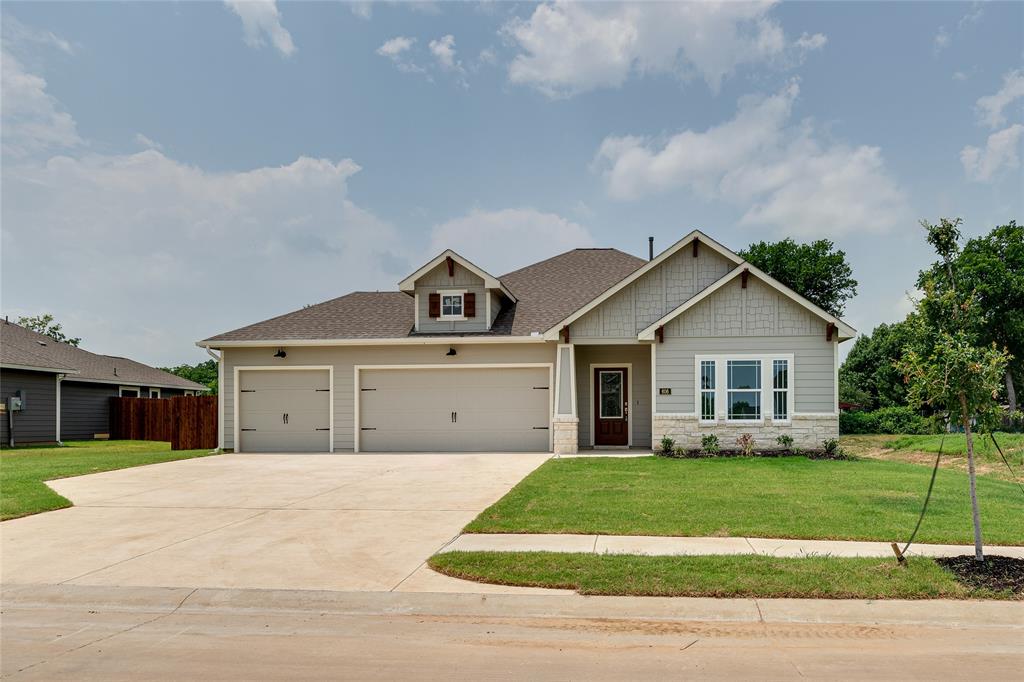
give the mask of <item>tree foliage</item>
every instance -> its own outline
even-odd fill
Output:
[[[218,394],[218,366],[215,360],[211,359],[194,365],[183,364],[172,368],[167,367],[159,368],[165,371],[186,379],[192,381],[205,385],[210,388],[212,396]]]
[[[17,322],[20,326],[27,328],[49,337],[57,341],[77,347],[81,341],[81,337],[69,337],[63,333],[61,324],[54,321],[54,315],[47,313],[37,316],[24,316],[19,318]]]
[[[886,407],[906,406],[907,394],[902,374],[893,364],[901,358],[905,348],[914,343],[915,336],[914,319],[911,315],[907,320],[890,324],[880,324],[871,333],[859,336],[854,343],[846,359],[840,368],[840,401],[856,403],[870,410]]]
[[[856,295],[858,283],[852,276],[852,269],[847,261],[845,251],[835,249],[833,242],[823,239],[807,244],[802,244],[788,238],[778,242],[757,242],[738,254],[746,260],[833,315],[839,316],[843,314],[846,302]]]

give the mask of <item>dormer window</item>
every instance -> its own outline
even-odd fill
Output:
[[[463,293],[447,293],[441,292],[441,319],[463,319]]]

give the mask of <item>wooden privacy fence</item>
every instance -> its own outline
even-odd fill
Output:
[[[216,448],[218,444],[217,396],[185,396],[162,399],[117,397],[110,398],[110,438],[120,440],[170,441],[172,450]]]

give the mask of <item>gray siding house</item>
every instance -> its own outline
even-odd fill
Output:
[[[760,446],[771,446],[779,434],[790,434],[799,446],[810,447],[838,434],[837,373],[838,344],[857,334],[850,326],[801,297],[703,233],[696,230],[648,261],[611,249],[577,249],[498,277],[448,249],[402,281],[395,292],[358,292],[205,339],[198,346],[219,350],[221,448],[243,452],[297,452],[548,451],[567,455],[583,448],[651,448],[667,435],[685,446],[699,446],[702,435],[714,432],[724,445],[749,432]]]
[[[0,322],[0,442],[6,447],[12,442],[11,424],[15,444],[56,443],[66,440],[92,439],[107,434],[109,429],[109,398],[120,396],[162,398],[201,393],[208,389],[204,386],[126,358],[97,354],[60,342],[5,320]],[[22,399],[21,411],[10,410],[12,396]]]

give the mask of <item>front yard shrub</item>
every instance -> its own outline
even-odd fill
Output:
[[[674,452],[675,441],[671,437],[665,436],[660,440],[660,453],[667,456],[671,456]]]
[[[740,435],[736,440],[736,444],[743,456],[749,457],[753,456],[755,443],[753,436],[748,433]]]
[[[936,431],[930,421],[910,408],[903,406],[881,408],[871,412],[845,412],[840,414],[839,425],[841,434],[923,434],[932,433]]]
[[[782,434],[776,438],[776,443],[787,453],[792,451],[792,447],[794,442],[793,437],[787,434]]]
[[[717,435],[713,434],[707,434],[701,437],[701,452],[709,456],[714,456],[719,454],[720,450],[720,444]]]
[[[821,452],[809,452],[808,457],[812,459],[820,459],[843,460],[850,458],[841,447],[838,439],[832,438],[823,441]]]

